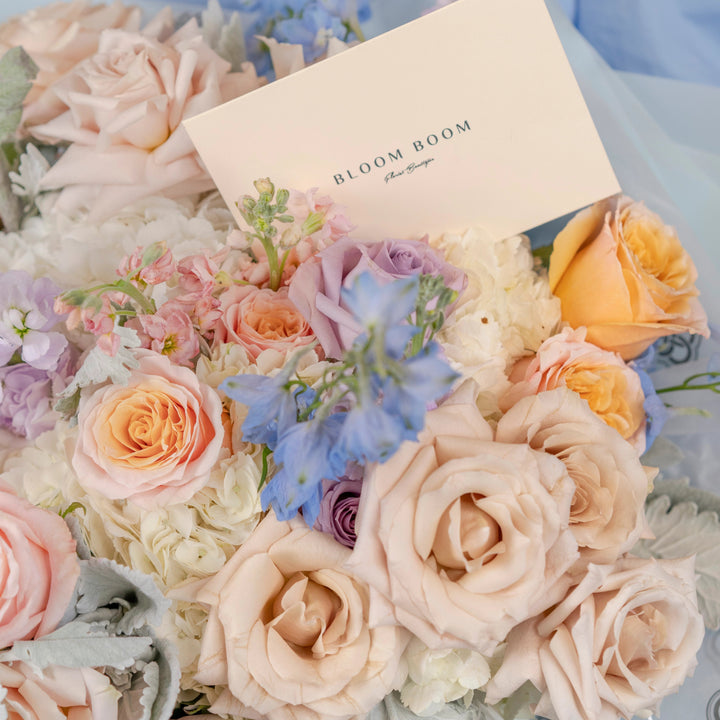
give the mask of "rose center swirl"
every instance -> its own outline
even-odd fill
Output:
[[[500,528],[496,520],[482,509],[480,505],[484,499],[483,495],[475,493],[462,495],[449,505],[440,518],[432,548],[432,552],[438,563],[447,570],[466,572],[470,570],[470,562],[479,561],[481,565],[489,562],[502,550],[498,547],[502,537]]]
[[[285,641],[299,649],[312,649],[313,654],[323,654],[323,636],[341,610],[343,603],[336,593],[329,588],[315,581],[302,572],[298,572],[290,577],[276,597],[273,604],[273,620],[268,624],[275,629]]]

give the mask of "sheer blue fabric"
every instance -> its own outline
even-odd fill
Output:
[[[573,23],[614,69],[720,86],[720,3],[715,0],[561,0],[561,4]]]

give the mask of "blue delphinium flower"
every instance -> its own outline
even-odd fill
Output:
[[[390,408],[401,417],[408,429],[414,432],[413,439],[423,427],[425,414],[429,404],[439,399],[450,391],[454,382],[459,376],[444,360],[440,346],[434,342],[430,342],[418,354],[403,361],[399,374],[382,380],[381,385],[384,406]]]
[[[336,444],[331,451],[338,464],[350,459],[361,463],[384,462],[394,454],[404,440],[414,439],[415,434],[409,431],[403,419],[393,409],[387,410],[384,405],[378,405],[375,398],[369,397],[348,411]]]
[[[344,419],[344,413],[337,413],[320,420],[314,419],[291,426],[279,437],[274,453],[275,462],[282,467],[262,492],[262,505],[265,510],[272,504],[278,518],[283,521],[293,517],[302,506],[304,519],[311,526],[317,517],[322,491],[321,483],[323,479],[337,479],[345,470],[347,458],[331,452],[337,441]]]
[[[243,439],[249,442],[264,444],[273,450],[277,444],[279,436],[288,428],[297,423],[298,412],[313,402],[315,394],[311,388],[299,387],[288,388],[288,381],[297,363],[292,361],[276,377],[270,377],[246,374],[228,378],[218,387],[232,399],[248,406],[248,413],[242,427]]]
[[[342,298],[359,323],[368,330],[382,327],[386,328],[401,323],[412,313],[416,306],[420,285],[419,276],[414,275],[384,284],[379,283],[371,272],[359,274],[350,288],[342,288]]]
[[[654,367],[655,355],[655,346],[653,345],[634,360],[629,363],[629,367],[638,374],[645,397],[643,405],[646,418],[646,424],[645,451],[649,450],[659,435],[670,416],[670,412],[656,392],[653,381],[647,370]]]

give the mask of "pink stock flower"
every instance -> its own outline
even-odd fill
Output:
[[[215,259],[203,253],[188,256],[180,260],[177,265],[177,270],[179,274],[179,286],[186,296],[190,295],[195,299],[211,294],[215,288],[216,276],[220,269]]]
[[[179,303],[171,301],[161,306],[157,313],[150,315],[140,315],[128,324],[138,330],[142,346],[167,357],[173,362],[179,365],[191,366],[191,360],[199,354],[199,341],[191,319]]]
[[[139,270],[137,277],[149,285],[156,285],[168,281],[176,271],[176,264],[171,253],[163,243],[164,252],[156,259],[142,268],[144,256],[148,249],[139,247],[130,255],[123,258],[117,272],[120,277],[126,277],[133,273],[132,277],[135,277],[134,273]]]

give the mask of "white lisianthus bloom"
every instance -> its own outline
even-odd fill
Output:
[[[497,399],[509,386],[505,371],[518,359],[535,351],[554,331],[560,320],[560,303],[551,295],[546,275],[536,273],[528,239],[522,235],[498,240],[482,229],[474,228],[461,235],[447,234],[432,244],[445,252],[446,260],[467,273],[468,285],[452,314],[448,317],[438,337],[453,368],[479,385],[478,405],[486,415],[497,411]]]
[[[449,702],[462,699],[467,707],[472,702],[474,691],[483,687],[490,678],[491,672],[489,662],[482,654],[466,648],[430,649],[417,638],[412,638],[405,652],[405,657],[408,667],[408,677],[401,690],[401,699],[404,705],[419,716],[434,716]]]

